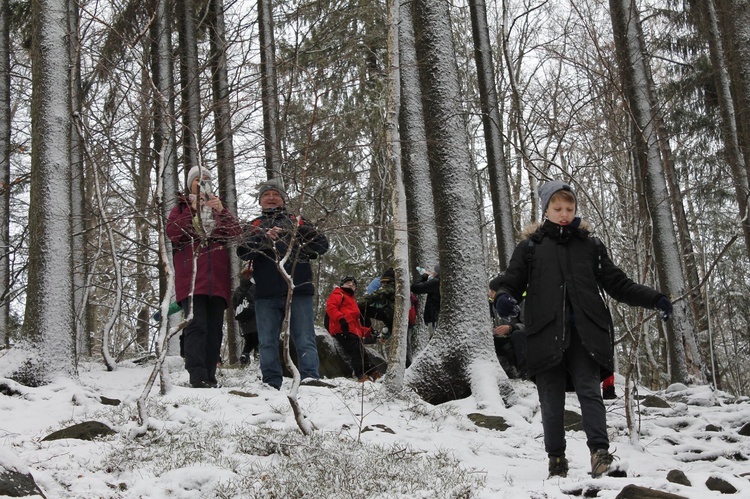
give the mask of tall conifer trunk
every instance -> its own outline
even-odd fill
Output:
[[[70,66],[68,8],[68,0],[35,0],[31,2],[33,35],[32,56],[32,165],[29,219],[29,266],[25,316],[22,335],[29,349],[26,366],[26,383],[47,383],[56,375],[72,375],[74,371],[74,318],[72,272],[71,179],[70,136],[71,132],[70,109]]]
[[[417,0],[412,4],[417,53],[420,57],[420,74],[433,194],[438,225],[439,254],[441,270],[441,324],[429,345],[414,361],[407,373],[406,383],[426,400],[435,403],[466,397],[471,392],[480,404],[491,402],[502,404],[498,389],[483,391],[489,385],[485,377],[499,383],[505,376],[496,358],[492,344],[489,314],[477,313],[487,308],[486,293],[480,283],[487,281],[481,249],[483,245],[479,235],[479,221],[469,155],[467,134],[463,119],[457,67],[450,26],[449,5],[446,0]]]
[[[638,13],[634,0],[610,0],[610,10],[624,91],[627,98],[634,126],[634,155],[643,179],[644,194],[653,224],[653,239],[660,285],[675,298],[685,295],[685,282],[665,178],[656,127],[656,114],[653,108],[653,84],[650,80]],[[701,360],[699,356],[686,300],[675,303],[674,318],[666,324],[669,344],[668,348],[672,382],[687,383],[692,379],[702,379]]]

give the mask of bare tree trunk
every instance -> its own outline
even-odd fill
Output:
[[[55,375],[72,375],[74,371],[74,316],[72,274],[71,192],[70,136],[71,132],[70,109],[70,62],[68,8],[67,0],[35,0],[31,3],[33,35],[32,56],[32,170],[29,217],[29,267],[26,306],[22,335],[30,348],[27,367],[28,383],[46,383]]]
[[[167,0],[151,0],[150,6],[153,19],[150,28],[152,66],[151,71],[154,84],[154,125],[153,129],[154,156],[157,166],[157,184],[161,190],[157,196],[158,215],[165,225],[172,208],[176,205],[179,186],[177,168],[177,156],[176,135],[174,123],[175,116],[174,105],[174,77],[171,62],[172,58],[171,37],[171,2]],[[160,301],[171,300],[174,289],[173,283],[167,282],[174,279],[173,263],[171,259],[159,259],[159,275]],[[165,237],[166,250],[171,254],[171,242]],[[175,350],[177,345],[169,344],[168,349]],[[170,295],[168,289],[172,290]]]
[[[490,192],[493,208],[495,235],[497,243],[499,268],[504,271],[515,247],[515,233],[513,227],[513,211],[503,144],[502,123],[495,83],[495,78],[485,4],[484,0],[471,0],[469,4],[471,12],[472,28],[479,89],[488,166]]]
[[[409,297],[409,252],[408,229],[406,209],[406,196],[401,168],[400,139],[398,126],[400,109],[399,40],[399,20],[400,0],[388,0],[388,52],[386,126],[387,135],[386,142],[391,176],[393,183],[391,202],[393,213],[393,266],[396,271],[395,279],[396,291],[391,348],[385,382],[390,391],[399,392],[403,389],[405,364],[407,359],[408,325],[408,312],[411,305]]]
[[[405,383],[426,400],[435,403],[466,397],[472,392],[480,405],[492,401],[502,406],[497,386],[505,377],[495,355],[491,339],[489,315],[476,312],[486,309],[486,292],[477,284],[485,281],[486,273],[481,252],[482,242],[479,236],[479,217],[475,209],[476,202],[468,150],[468,139],[463,117],[457,67],[451,34],[448,3],[444,0],[416,0],[413,4],[413,15],[417,53],[421,56],[420,77],[425,106],[426,133],[430,151],[430,166],[436,217],[440,222],[438,228],[441,277],[441,325],[429,345],[414,361],[407,373]],[[483,390],[494,384],[496,389]]]
[[[653,91],[645,58],[644,44],[637,11],[633,0],[609,0],[616,47],[621,64],[621,76],[636,130],[635,141],[636,159],[641,166],[640,171],[644,178],[645,196],[653,224],[654,251],[657,257],[657,269],[660,283],[675,297],[682,297],[685,293],[684,278],[665,179],[655,123],[656,114],[652,108]],[[666,325],[669,342],[669,353],[672,381],[686,383],[693,379],[702,380],[701,362],[693,332],[694,328],[684,301],[676,302],[673,320]]]
[[[87,302],[85,286],[88,274],[88,264],[86,250],[86,208],[84,164],[82,149],[82,139],[72,123],[71,136],[72,201],[73,271],[74,305],[76,318],[75,327],[75,340],[76,358],[80,355],[91,355],[91,333],[88,326]],[[70,56],[72,63],[70,67],[71,95],[71,116],[81,115],[81,92],[80,59],[79,51],[80,47],[77,4],[72,0],[68,0],[68,6],[69,10]]]
[[[401,164],[406,197],[406,206],[409,237],[409,256],[412,263],[412,278],[416,280],[416,265],[431,269],[438,260],[438,247],[436,221],[434,213],[427,146],[418,68],[418,62],[416,53],[410,0],[401,5],[399,15],[400,105],[399,117],[401,146]],[[422,350],[428,341],[430,332],[420,319],[415,329],[412,344],[412,353]]]
[[[717,17],[723,37],[723,47],[726,54],[727,68],[731,77],[735,109],[734,115],[736,119],[734,124],[737,128],[739,144],[745,159],[745,168],[750,168],[746,161],[750,156],[750,124],[747,120],[747,116],[750,115],[750,33],[747,28],[750,23],[750,7],[746,0],[714,0]]]
[[[11,128],[10,89],[10,54],[9,21],[9,2],[5,0],[0,3],[0,121],[0,189],[3,195],[0,204],[0,348],[9,346],[10,342],[9,322],[10,284],[10,237],[9,233],[10,215],[10,150]]]
[[[746,162],[740,146],[734,99],[731,92],[731,83],[722,39],[719,30],[719,24],[714,0],[705,0],[702,4],[703,17],[708,27],[708,41],[713,74],[718,97],[722,121],[722,130],[726,159],[730,167],[739,210],[739,218],[745,240],[745,247],[746,253],[750,258],[750,217],[748,217],[748,198],[750,194],[750,185],[748,181],[748,171]]]
[[[279,177],[283,178],[281,146],[279,132],[279,109],[275,51],[273,13],[272,0],[258,0],[259,41],[260,45],[261,71],[261,88],[263,112],[264,144],[266,159],[266,173],[268,179]]]
[[[511,122],[516,136],[517,150],[519,161],[526,171],[528,176],[531,189],[535,195],[531,196],[532,209],[531,210],[531,221],[537,220],[537,207],[536,209],[537,189],[536,180],[532,174],[535,170],[526,147],[526,135],[523,121],[521,98],[516,79],[516,72],[521,70],[513,65],[509,47],[509,10],[507,4],[507,0],[503,0],[503,25],[502,46],[503,56],[506,65],[508,81],[511,93]]]
[[[182,113],[181,120],[184,173],[185,177],[190,168],[199,164],[199,158],[201,142],[200,111],[200,87],[195,10],[195,0],[181,0],[176,3],[176,8],[178,20],[179,40],[180,73],[181,103]]]
[[[152,255],[149,236],[151,224],[147,222],[151,192],[151,175],[152,169],[150,139],[152,133],[150,104],[153,98],[150,75],[147,70],[151,47],[145,42],[143,55],[144,65],[141,74],[141,110],[139,118],[139,140],[137,164],[138,168],[134,182],[135,189],[134,200],[136,212],[142,215],[135,218],[135,230],[138,243],[136,251],[136,294],[140,297],[149,296],[151,285],[149,276],[147,271]],[[151,313],[148,304],[142,302],[138,307],[135,344],[142,352],[149,352],[149,321]]]
[[[210,24],[211,55],[210,60],[212,79],[218,176],[220,195],[224,204],[230,212],[237,213],[237,194],[236,189],[233,138],[229,97],[229,85],[226,66],[226,32],[224,20],[224,0],[211,0],[209,20]],[[226,312],[228,358],[229,364],[238,363],[238,351],[242,349],[238,345],[238,325],[234,317],[233,307],[228,302]],[[239,285],[238,273],[241,264],[236,252],[233,248],[229,251],[232,285],[232,290]]]

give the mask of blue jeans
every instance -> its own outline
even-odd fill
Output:
[[[263,382],[279,389],[282,382],[283,372],[279,349],[279,339],[285,313],[286,297],[274,297],[272,298],[255,298],[255,309],[259,341],[260,363]],[[301,378],[319,378],[318,369],[319,361],[314,329],[313,312],[313,297],[310,295],[294,296],[291,303],[290,326],[291,339],[296,349],[298,366]]]

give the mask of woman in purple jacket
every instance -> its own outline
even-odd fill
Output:
[[[222,343],[224,312],[231,297],[230,259],[227,244],[243,232],[237,218],[225,208],[211,186],[211,175],[209,171],[195,166],[188,173],[188,195],[181,197],[176,207],[172,209],[167,223],[166,232],[172,243],[175,274],[176,298],[186,313],[190,313],[192,301],[193,318],[183,332],[185,367],[189,374],[189,382],[193,388],[209,388],[217,386],[216,371]],[[193,288],[193,261],[196,254],[197,258],[194,284]]]

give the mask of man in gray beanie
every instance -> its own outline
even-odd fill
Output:
[[[285,191],[281,182],[274,178],[262,183],[258,187],[258,199],[260,203],[264,196],[268,191],[275,191],[281,199],[285,205],[288,201],[288,197],[286,191]],[[263,203],[261,203],[261,207],[263,208]]]
[[[259,185],[258,198],[262,214],[249,223],[244,242],[238,246],[237,253],[242,260],[252,261],[256,285],[255,298],[255,309],[258,331],[261,373],[263,382],[277,389],[282,388],[283,372],[279,351],[279,338],[286,309],[287,297],[290,287],[280,269],[280,263],[283,257],[289,254],[283,270],[292,277],[294,285],[290,317],[290,334],[296,350],[300,375],[304,383],[309,383],[318,378],[319,361],[315,336],[313,299],[314,291],[311,261],[328,250],[328,241],[325,235],[317,230],[308,220],[288,213],[286,206],[287,196],[280,182],[275,179],[271,179]]]

